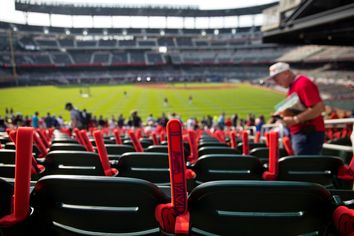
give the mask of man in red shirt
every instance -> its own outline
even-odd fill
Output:
[[[299,99],[306,109],[300,113],[294,116],[285,115],[282,117],[285,124],[290,129],[292,146],[296,155],[317,155],[321,153],[323,142],[324,144],[324,133],[325,129],[324,124],[324,120],[322,114],[325,110],[325,106],[320,96],[318,88],[310,79],[303,75],[295,75],[293,71],[290,68],[289,64],[281,62],[279,62],[269,67],[271,78],[279,85],[286,88],[289,88],[288,93],[288,97],[294,93],[298,95]]]

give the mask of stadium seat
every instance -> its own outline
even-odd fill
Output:
[[[266,147],[266,144],[264,143],[255,143],[249,142],[249,150],[251,150],[257,148]],[[240,141],[237,145],[237,149],[242,150],[243,143],[241,142]]]
[[[153,144],[151,142],[141,141],[140,142],[143,148],[147,148],[149,146]],[[122,142],[124,143],[122,144],[133,146],[133,144],[131,140],[126,140]]]
[[[328,188],[338,188],[353,189],[353,180],[346,181],[338,179],[337,176],[340,167],[344,165],[343,161],[339,157],[327,156],[290,156],[284,157],[279,159],[279,172],[277,178],[278,180],[295,181],[306,181],[311,182],[318,183]]]
[[[145,150],[145,152],[153,152],[168,153],[168,149],[167,145],[152,145],[148,146]]]
[[[15,144],[14,142],[9,142],[5,144],[5,149],[9,149],[14,150],[16,149]],[[34,144],[32,148],[34,154],[38,155],[40,152],[36,146]]]
[[[1,149],[0,152],[0,176],[3,177],[10,178],[14,178],[15,176],[15,164],[16,152],[15,150],[7,149]]]
[[[0,152],[0,177],[6,179],[6,181],[13,184],[14,183],[16,162],[15,164],[16,156],[16,151],[14,150],[1,149]],[[31,182],[31,186],[34,186],[35,182],[42,176],[39,174],[32,173],[31,177],[32,181]]]
[[[240,151],[233,149],[229,147],[217,146],[206,146],[208,147],[203,147],[199,149],[198,150],[198,156],[200,157],[204,155],[211,154],[241,154]]]
[[[218,146],[225,147],[229,146],[225,143],[215,142],[199,142],[198,148],[213,146]]]
[[[78,144],[78,143],[75,139],[67,138],[64,139],[62,138],[58,139],[54,139],[52,140],[52,144],[67,143]]]
[[[267,147],[259,147],[251,149],[249,155],[255,156],[256,157],[260,159],[263,164],[267,164],[268,162],[269,152],[269,148]],[[281,157],[288,156],[288,155],[285,149],[280,148],[279,151],[280,158]]]
[[[51,152],[54,151],[86,151],[86,149],[83,145],[79,144],[71,143],[54,143],[56,144],[52,144],[49,151]]]
[[[294,182],[272,181],[268,182],[262,181],[213,181],[198,186],[190,194],[188,203],[190,216],[190,234],[194,235],[299,235],[311,234],[312,235],[324,235],[330,223],[332,214],[332,209],[331,194],[323,187],[317,184],[301,182]]]
[[[121,155],[128,152],[135,152],[135,150],[131,145],[117,144],[105,144],[106,150],[107,148],[107,153],[110,155]]]
[[[154,216],[155,207],[159,204],[167,203],[167,199],[163,193],[154,185],[144,180],[130,178],[110,177],[72,176],[55,175],[43,177],[36,185],[32,197],[32,206],[37,210],[34,219],[38,227],[37,231],[38,235],[146,235],[159,235],[159,228]]]
[[[190,147],[189,143],[185,142],[183,144],[184,150],[184,154],[186,157],[190,155]],[[163,141],[162,140],[161,145],[163,145],[167,146],[167,141]]]
[[[104,143],[107,144],[114,144],[116,143],[112,140],[110,140],[104,139]],[[90,139],[91,144],[94,146],[96,146],[96,143],[94,139]]]
[[[118,177],[129,177],[143,179],[158,185],[164,185],[166,186],[170,184],[170,178],[168,157],[168,153],[151,153],[143,152],[145,153],[130,152],[122,155],[119,160],[117,167],[119,172]]]
[[[210,154],[199,157],[195,165],[190,168],[197,174],[194,180],[195,186],[206,182],[220,180],[261,180],[262,178],[263,168],[261,162],[256,158],[252,156],[248,156],[237,154]]]
[[[100,159],[97,153],[95,153],[84,151],[70,151],[64,150],[66,151],[55,151],[49,152],[46,158],[45,164],[46,168],[45,175],[61,174],[66,175],[81,175],[104,176],[105,174],[101,164]]]

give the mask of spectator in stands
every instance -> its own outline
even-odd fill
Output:
[[[135,128],[140,128],[142,125],[142,120],[138,114],[139,113],[135,110],[134,110],[131,115],[132,122],[132,126]]]
[[[91,119],[91,114],[86,111],[88,110],[84,109],[83,109],[81,113],[82,123],[84,129],[87,129],[90,121]]]
[[[238,115],[236,112],[232,117],[232,125],[235,129],[237,127],[238,119]]]
[[[195,121],[194,117],[189,117],[191,118],[187,119],[186,124],[186,128],[189,130],[194,130],[196,123],[196,119]]]
[[[50,128],[53,127],[53,119],[48,111],[46,118],[45,116],[44,120],[46,127],[46,128]]]
[[[61,115],[59,115],[57,119],[57,124],[56,128],[64,128],[65,126],[64,121]]]
[[[102,115],[100,115],[98,121],[98,127],[101,128],[105,127],[106,125],[105,126],[105,121]]]
[[[117,124],[119,128],[122,128],[124,125],[125,120],[123,116],[123,114],[120,114],[118,118]]]
[[[227,117],[225,120],[225,126],[228,128],[226,129],[230,129],[232,125],[232,122],[231,117]]]
[[[165,128],[166,127],[169,120],[164,112],[163,114],[162,112],[162,115],[157,121],[158,124]]]
[[[5,119],[0,116],[0,132],[4,132],[6,130],[6,126]]]
[[[153,114],[150,114],[147,118],[146,125],[149,126],[154,126],[155,124],[155,120],[153,116]]]
[[[270,72],[270,78],[274,80],[276,84],[289,89],[288,92],[288,96],[296,92],[301,102],[306,108],[305,110],[298,114],[292,116],[287,114],[281,114],[283,119],[284,124],[290,128],[292,144],[294,151],[296,155],[317,155],[321,153],[323,142],[324,144],[324,133],[325,129],[324,124],[324,120],[321,114],[325,110],[325,106],[320,96],[318,88],[310,79],[303,75],[295,75],[293,71],[290,68],[289,64],[281,62],[274,64],[269,68]]]
[[[109,129],[113,130],[116,126],[116,120],[113,114],[110,120],[109,118],[108,124],[109,128]]]
[[[263,115],[261,115],[257,118],[256,118],[255,122],[256,132],[260,132],[262,128],[262,127],[265,123],[265,119]]]
[[[39,112],[35,112],[35,113],[32,117],[32,127],[35,128],[39,128],[39,119],[38,115],[39,117]]]
[[[255,124],[255,115],[251,113],[249,113],[247,117],[246,125],[248,126],[248,127],[256,125]]]
[[[336,110],[335,111],[334,107],[329,115],[329,119],[338,119],[339,117]]]
[[[24,119],[24,124],[26,127],[30,127],[31,125],[31,120],[29,116],[27,114]]]
[[[217,121],[217,125],[220,130],[224,130],[225,122],[225,114],[223,111],[220,116],[219,116]]]
[[[71,124],[71,126],[73,129],[76,128],[82,129],[82,123],[81,118],[80,111],[74,108],[73,104],[69,102],[70,103],[66,103],[65,108],[67,110],[70,112]]]

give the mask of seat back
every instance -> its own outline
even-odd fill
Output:
[[[225,143],[215,142],[200,142],[198,146],[198,148],[206,147],[211,146],[216,146],[227,147],[229,146]]]
[[[16,150],[16,146],[14,142],[9,142],[5,144],[5,149],[14,150]],[[33,145],[32,150],[32,152],[36,154],[37,156],[40,152],[36,145]]]
[[[118,176],[123,177],[129,177],[143,179],[159,185],[169,185],[170,181],[169,165],[167,153],[125,153],[120,157],[117,167],[119,172]]]
[[[77,140],[70,138],[57,138],[52,140],[52,144],[65,143],[67,143],[78,144]]]
[[[83,151],[53,151],[49,152],[46,158],[46,167],[45,175],[61,174],[64,175],[84,175],[101,176],[105,175],[100,161],[99,154],[95,153]]]
[[[297,182],[269,181],[215,181],[200,185],[191,192],[188,203],[190,215],[190,230],[192,235],[299,235],[319,231],[319,235],[322,235],[331,219],[331,194],[322,186],[313,183]]]
[[[144,150],[147,152],[153,152],[168,153],[168,146],[166,145],[151,145]]]
[[[114,140],[110,140],[104,139],[104,141],[105,145],[109,144],[112,145],[110,144],[115,144]],[[93,139],[89,139],[90,143],[94,146],[97,146],[95,140]]]
[[[154,185],[143,180],[129,178],[109,177],[73,176],[54,175],[52,176],[47,176],[39,180],[35,187],[32,197],[32,205],[37,209],[35,218],[40,226],[42,232],[37,235],[109,235],[113,234],[136,235],[158,235],[159,231],[158,225],[154,217],[155,207],[159,204],[167,202],[166,196]]]
[[[128,152],[135,152],[135,148],[134,150],[133,146],[120,144],[105,144],[106,149],[108,154],[111,155],[121,155]]]
[[[149,142],[143,140],[141,141],[140,142],[141,146],[144,148],[146,148],[152,144],[153,143]],[[133,142],[130,140],[126,140],[122,142],[124,143],[122,144],[133,146]]]
[[[0,149],[0,175],[1,177],[10,178],[14,178],[15,176],[15,166],[16,154],[15,150],[8,149]]]
[[[237,150],[233,149],[229,147],[217,146],[207,146],[198,149],[198,156],[200,157],[204,155],[213,154],[241,154],[241,152]]]
[[[279,180],[294,181],[303,181],[317,183],[327,187],[328,188],[334,188],[338,187],[339,182],[336,178],[338,171],[339,167],[344,164],[340,158],[331,156],[321,156],[315,155],[313,156],[289,156],[279,159],[279,171],[277,179]]]
[[[53,143],[50,148],[50,152],[53,151],[63,151],[65,150],[70,151],[86,151],[86,149],[83,145],[79,144],[71,143]]]
[[[11,212],[12,206],[12,202],[14,191],[13,184],[11,184],[5,180],[0,178],[0,193],[1,191],[0,198],[0,218],[10,214]],[[14,175],[11,177],[14,178]],[[0,232],[1,234],[1,229]]]
[[[246,156],[238,154],[208,154],[210,155],[205,155],[199,158],[195,165],[193,166],[193,170],[196,174],[195,183],[198,185],[206,182],[218,180],[261,180],[262,178],[263,168],[261,162],[257,158],[250,156]]]
[[[269,157],[269,148],[267,147],[255,147],[257,148],[250,149],[250,155],[257,157],[263,164],[268,163]],[[288,155],[285,149],[281,148],[279,150],[279,156],[282,157],[286,156]]]
[[[264,143],[257,143],[249,142],[249,150],[251,150],[255,148],[267,147],[266,146],[266,144]],[[243,143],[241,142],[240,141],[237,145],[237,149],[242,150],[243,146]]]

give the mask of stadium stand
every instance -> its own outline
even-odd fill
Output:
[[[293,156],[291,147],[280,138],[288,138],[277,123],[275,129],[255,132],[254,124],[222,129],[204,127],[194,130],[184,130],[180,120],[172,119],[165,125],[157,125],[153,132],[144,126],[124,125],[118,130],[104,124],[97,126],[90,124],[88,130],[43,128],[39,129],[14,127],[0,133],[0,235],[223,235],[337,235],[352,236],[354,231],[354,190],[354,158],[349,137],[353,138],[352,119],[345,120],[344,124],[330,123],[326,130],[326,146],[322,156]],[[101,84],[134,82],[142,75],[151,77],[153,82],[170,81],[208,81],[248,80],[268,77],[268,64],[281,60],[293,63],[295,68],[309,73],[318,84],[329,100],[352,99],[353,71],[350,67],[354,59],[352,48],[340,46],[311,45],[301,46],[273,44],[276,42],[326,42],[330,44],[352,44],[339,32],[338,39],[307,34],[314,28],[299,32],[291,28],[314,14],[327,13],[328,7],[343,9],[342,15],[354,5],[348,1],[281,1],[285,3],[298,2],[288,11],[279,8],[279,27],[268,29],[257,26],[213,29],[123,28],[74,28],[46,27],[0,22],[0,76],[14,75],[19,85],[69,84],[84,83]],[[16,8],[26,12],[81,15],[117,15],[181,16],[188,17],[241,16],[283,7],[275,3],[241,9],[207,11],[192,8],[182,9],[159,8],[97,7],[39,3],[22,0],[16,0]],[[341,150],[346,152],[345,156],[330,147],[341,143]],[[4,81],[0,86],[12,86],[14,82]],[[344,24],[341,19],[332,23]]]

